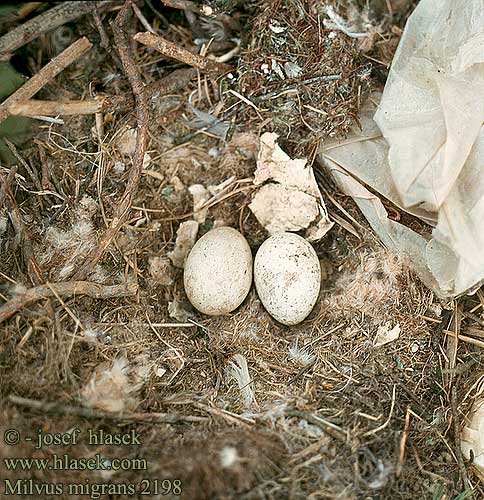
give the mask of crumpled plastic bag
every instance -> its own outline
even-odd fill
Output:
[[[396,252],[408,254],[422,280],[440,296],[446,298],[472,292],[484,282],[484,0],[421,0],[409,19],[393,61],[389,76],[374,119],[368,107],[361,117],[362,129],[347,140],[325,144],[319,158],[332,172],[341,189],[355,198],[371,225],[386,245]],[[362,184],[369,186],[401,208],[434,226],[431,236],[422,236],[394,221],[390,221],[380,200]]]

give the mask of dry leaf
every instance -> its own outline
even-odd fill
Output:
[[[175,246],[174,251],[167,253],[174,266],[180,268],[184,268],[185,261],[191,249],[195,243],[198,233],[199,223],[193,220],[192,220],[181,223],[177,231]]]
[[[136,145],[136,130],[134,129],[128,128],[120,134],[117,138],[115,143],[117,148],[120,153],[127,156],[131,156],[134,154]]]
[[[385,345],[394,341],[398,339],[400,334],[400,325],[398,324],[394,326],[394,327],[390,329],[390,325],[388,324],[383,325],[378,328],[377,333],[374,339],[373,343],[374,347],[379,347]]]

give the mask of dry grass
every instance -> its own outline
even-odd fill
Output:
[[[476,395],[475,383],[483,372],[484,358],[481,347],[460,341],[454,350],[449,329],[478,339],[483,317],[481,295],[442,305],[413,277],[407,263],[384,251],[366,228],[358,241],[337,225],[315,248],[326,268],[320,299],[309,319],[294,327],[279,325],[267,314],[254,290],[231,316],[210,318],[195,312],[186,305],[181,270],[171,267],[167,255],[173,250],[178,224],[191,218],[194,202],[188,188],[193,184],[216,185],[233,176],[240,181],[253,175],[258,132],[275,129],[285,137],[288,153],[310,154],[315,143],[331,134],[343,136],[357,117],[358,107],[367,89],[378,84],[382,64],[368,77],[369,59],[391,54],[399,35],[384,13],[373,11],[359,17],[346,4],[326,1],[316,2],[253,2],[246,9],[236,8],[231,15],[250,16],[250,28],[235,82],[197,79],[171,97],[161,96],[153,104],[148,150],[151,160],[144,171],[129,219],[89,279],[108,284],[134,281],[140,288],[136,297],[97,300],[86,297],[44,301],[23,310],[0,326],[0,389],[2,396],[1,428],[17,428],[24,436],[39,428],[46,432],[65,432],[78,426],[84,436],[89,428],[115,432],[134,430],[141,436],[142,447],[88,446],[85,441],[59,450],[77,456],[139,457],[148,460],[147,471],[43,472],[30,474],[38,482],[139,482],[141,477],[181,479],[184,498],[192,500],[221,498],[455,499],[471,485],[475,499],[484,497],[484,488],[470,467],[461,465],[455,422],[460,427]],[[104,116],[105,135],[100,142],[94,116],[64,117],[65,125],[42,124],[20,153],[36,170],[42,169],[38,145],[46,151],[52,194],[39,194],[27,172],[20,170],[13,187],[22,218],[29,229],[41,274],[51,281],[62,280],[72,272],[103,234],[124,189],[131,161],[118,142],[127,127],[134,128],[134,114],[117,112]],[[85,22],[76,27],[95,42],[90,58],[65,71],[38,96],[51,99],[82,98],[92,80],[105,93],[128,91],[127,82],[108,54],[100,48],[95,26]],[[247,209],[251,192],[236,184],[209,209],[199,235],[221,220],[243,231],[254,252],[267,235]],[[4,301],[32,285],[15,229],[8,222],[0,240],[0,293]],[[321,22],[327,4],[362,28],[366,18],[374,29],[372,47],[363,47],[340,32],[333,35]],[[187,126],[193,115],[187,103],[191,94],[193,105],[237,126],[225,142]],[[139,51],[138,59],[147,83],[171,72],[177,66],[151,52]],[[283,66],[289,60],[303,68],[299,80],[340,73],[339,80],[309,83],[279,78],[272,68],[271,59]],[[168,10],[170,25],[165,37],[189,47],[191,30],[179,11]],[[12,404],[9,394],[59,404],[49,414]],[[380,326],[401,326],[400,339],[376,349],[372,343]],[[1,442],[0,457],[33,456],[31,443],[10,447]],[[149,415],[166,413],[190,418],[172,423],[147,423]],[[368,227],[350,200],[336,193],[331,193],[361,225]],[[90,417],[65,414],[61,407],[68,405],[91,412]],[[98,417],[100,412],[123,412],[123,421]],[[258,110],[234,94],[219,93],[228,87],[252,102]],[[147,6],[142,11],[155,27],[158,20]],[[42,59],[47,53],[35,43],[29,49]],[[57,449],[36,450],[36,457],[48,456]],[[279,33],[270,30],[270,24],[287,28]],[[269,74],[260,69],[265,62],[270,66]],[[393,19],[403,24],[404,13]],[[6,205],[0,215],[10,216]],[[472,311],[473,318],[458,313]]]

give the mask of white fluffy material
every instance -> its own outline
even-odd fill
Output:
[[[237,354],[232,357],[232,358],[227,367],[227,374],[230,379],[236,381],[240,390],[245,407],[248,409],[257,404],[256,401],[253,385],[249,372],[247,362],[244,356]]]

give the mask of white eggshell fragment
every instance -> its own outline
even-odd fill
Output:
[[[298,235],[286,232],[274,235],[265,241],[260,247],[256,255],[254,265],[254,279],[257,292],[262,303],[271,316],[281,323],[288,325],[294,325],[303,321],[309,314],[313,308],[319,295],[321,280],[321,274],[319,260],[315,251],[310,243]]]
[[[191,250],[186,261],[184,271],[184,285],[188,299],[195,308],[208,315],[222,315],[231,312],[241,304],[249,292],[252,281],[252,257],[251,250],[245,238],[236,230],[230,227],[225,226],[212,229],[198,240]]]

